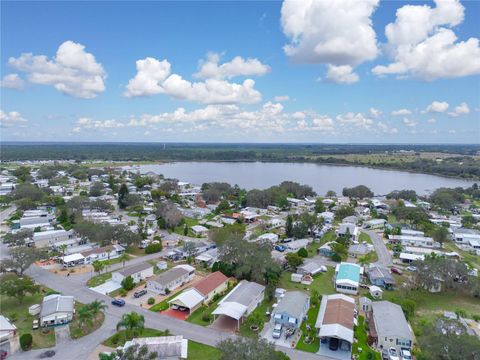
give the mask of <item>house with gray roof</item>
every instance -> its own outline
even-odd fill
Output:
[[[407,321],[400,305],[395,304],[388,301],[379,301],[377,302],[372,302],[370,312],[367,316],[369,327],[369,336],[371,336],[379,349],[387,349],[391,347],[396,348],[398,353],[403,348],[411,349],[413,345],[414,336],[411,328]]]
[[[300,291],[289,291],[282,295],[277,305],[274,309],[272,315],[272,320],[274,324],[281,324],[285,326],[299,328],[306,317],[310,304],[310,297],[306,294]]]
[[[138,264],[116,271],[112,273],[112,280],[120,284],[123,280],[129,276],[133,278],[134,282],[137,283],[150,277],[154,275],[153,268],[151,264],[144,262]]]
[[[372,264],[368,267],[367,274],[370,282],[374,285],[382,287],[386,289],[392,289],[395,285],[395,279],[387,268],[377,264]]]
[[[192,266],[186,265],[178,265],[171,269],[158,275],[155,277],[148,280],[146,286],[147,290],[160,294],[164,295],[191,281],[195,275],[195,270]]]
[[[53,294],[45,297],[42,302],[40,314],[40,326],[51,326],[69,323],[73,318],[74,310],[74,296],[65,296],[57,294]]]

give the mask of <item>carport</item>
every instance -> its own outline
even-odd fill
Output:
[[[196,290],[197,289],[192,288],[183,292],[168,302],[171,309],[176,311],[178,307],[182,308],[186,308],[189,314],[190,314],[200,307],[202,304],[205,297]]]
[[[237,329],[239,329],[242,319],[244,315],[247,310],[247,307],[243,305],[236,302],[222,302],[212,313],[214,316],[214,321],[216,318],[216,316],[228,317],[235,320],[237,323]]]
[[[122,287],[121,286],[119,283],[118,283],[112,280],[110,280],[96,287],[90,288],[92,290],[99,293],[106,295]]]

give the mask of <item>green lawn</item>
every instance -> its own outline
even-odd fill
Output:
[[[269,301],[266,298],[249,316],[241,325],[239,331],[242,336],[253,337],[257,337],[259,333],[263,330],[264,324],[268,319],[265,314],[267,311],[271,312],[273,302]],[[263,321],[259,328],[256,332],[250,329],[248,318],[255,316],[259,316],[265,320]]]
[[[474,254],[467,251],[465,251],[457,247],[453,242],[449,241],[443,245],[445,251],[456,252],[460,255],[463,261],[467,264],[475,268],[480,269],[480,256],[478,256]]]
[[[367,243],[372,244],[372,241],[370,237],[367,233],[361,232],[359,236],[358,240],[360,243],[367,242]]]
[[[316,353],[318,351],[320,343],[320,339],[316,335],[315,323],[319,312],[320,306],[311,306],[307,313],[307,321],[304,321],[301,327],[302,334],[296,346],[296,349],[308,352]],[[308,323],[311,329],[310,332],[310,337],[313,337],[315,339],[309,343],[305,343],[305,338],[307,335],[306,324]]]
[[[204,326],[208,326],[212,322],[208,321],[204,321],[202,317],[203,317],[204,311],[205,313],[206,311],[211,318],[211,313],[215,310],[218,305],[219,301],[224,297],[222,296],[216,300],[209,303],[208,306],[206,305],[201,306],[201,307],[191,314],[189,316],[186,321],[199,325]]]
[[[220,359],[221,354],[219,350],[214,347],[202,344],[189,340],[188,343],[188,359],[195,360],[216,360]]]
[[[184,290],[182,290],[166,298],[162,301],[161,302],[156,304],[148,309],[155,312],[167,310],[169,307],[168,301],[169,301],[180,294]]]
[[[121,257],[118,257],[118,258],[107,260],[102,261],[105,265],[107,267],[114,264],[121,263],[124,261]],[[127,256],[127,260],[126,258],[125,261],[129,261],[131,258],[131,256]]]
[[[308,245],[307,244],[308,257],[312,257],[316,255],[317,255],[317,250],[324,244],[328,242],[333,241],[336,239],[336,234],[332,231],[328,231],[319,241],[315,241]]]
[[[94,276],[88,280],[87,285],[89,287],[95,287],[100,285],[111,279],[112,275],[113,274],[109,272]]]
[[[126,248],[126,253],[136,256],[144,256],[145,254],[145,249],[141,249],[137,247],[139,246],[130,246]]]
[[[42,287],[41,292],[32,296],[26,296],[20,304],[18,299],[10,297],[4,295],[0,295],[0,305],[1,313],[12,321],[12,322],[17,328],[19,336],[28,333],[32,334],[33,340],[32,348],[35,349],[46,348],[55,346],[55,332],[53,328],[41,328],[36,330],[32,330],[32,322],[39,316],[33,316],[28,313],[28,307],[34,304],[41,304],[44,296],[52,290]],[[7,278],[15,277],[15,275],[8,274],[1,277],[0,281],[8,280]]]
[[[74,316],[73,321],[69,324],[70,330],[70,335],[72,339],[77,339],[87,335],[91,333],[100,328],[104,321],[105,316],[102,311],[97,317],[93,319],[91,323],[81,325],[78,316]],[[83,305],[79,302],[75,302],[75,306],[76,314],[78,314],[78,312]]]
[[[184,235],[184,225],[186,224],[188,227],[188,232],[187,236],[192,237],[197,237],[197,235],[192,232],[191,227],[199,224],[198,220],[197,219],[189,218],[184,218],[184,224],[177,226],[172,231],[180,235]]]
[[[367,343],[367,332],[366,327],[364,323],[364,317],[359,315],[358,320],[358,324],[355,328],[354,333],[355,339],[358,341],[353,344],[352,349],[352,354],[357,355],[359,360],[381,360],[381,354],[377,352],[370,349]],[[371,353],[373,355],[367,355]],[[361,348],[361,351],[358,349]]]
[[[295,283],[290,281],[291,276],[291,272],[283,272],[278,286],[287,290],[301,290],[307,292],[312,289],[316,289],[321,295],[336,293],[334,287],[332,280],[334,273],[334,268],[330,267],[327,267],[327,272],[318,274],[313,277],[313,283],[310,285],[304,285],[300,283]]]
[[[127,339],[125,330],[121,330],[116,333],[110,337],[108,339],[104,340],[102,344],[106,346],[115,348],[119,346],[123,346],[128,339]],[[156,329],[149,328],[145,328],[134,336],[142,338],[147,337],[166,336],[171,334],[167,331],[163,331]]]

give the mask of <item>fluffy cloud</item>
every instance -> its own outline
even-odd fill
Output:
[[[15,111],[7,112],[2,111],[4,110],[0,110],[0,128],[3,128],[20,126],[27,121],[19,112]]]
[[[386,66],[380,65],[373,68],[373,74],[380,75],[397,74],[401,76],[413,76],[428,81],[443,78],[451,78],[480,74],[480,47],[478,38],[471,38],[465,41],[457,42],[457,37],[451,28],[463,22],[464,16],[464,8],[458,0],[435,0],[435,8],[425,5],[405,5],[397,10],[395,23],[388,24],[385,29],[385,33],[388,40],[387,48],[395,61]]]
[[[287,95],[282,95],[284,96],[275,96],[274,99],[275,102],[283,102],[291,100],[289,99],[291,98]]]
[[[412,128],[416,127],[417,123],[416,121],[406,118],[402,118],[404,119],[402,120],[405,126]]]
[[[85,46],[81,44],[70,41],[66,41],[60,45],[54,58],[50,59],[44,55],[34,55],[30,53],[24,53],[18,58],[11,57],[8,62],[9,65],[19,71],[26,72],[28,82],[37,84],[50,85],[61,92],[75,97],[88,99],[93,98],[105,90],[105,84],[106,74],[101,64],[96,62],[95,58],[92,54],[85,51]]]
[[[81,132],[83,128],[84,129],[108,129],[121,128],[125,126],[124,124],[115,120],[96,120],[92,118],[86,117],[81,117],[76,121],[75,126],[71,132],[77,133]]]
[[[128,97],[144,96],[148,96],[161,93],[168,95],[176,99],[193,101],[208,104],[227,104],[242,103],[251,104],[261,101],[261,94],[254,88],[255,82],[251,79],[245,79],[242,84],[232,83],[224,80],[212,78],[208,79],[203,82],[191,82],[184,79],[178,74],[171,74],[171,64],[166,60],[160,61],[153,58],[147,58],[136,61],[137,72],[136,76],[128,82],[124,95]]]
[[[326,81],[330,82],[342,84],[351,84],[359,81],[359,77],[353,70],[352,66],[348,65],[343,65],[337,66],[329,64],[328,63],[327,68]]]
[[[296,63],[319,63],[337,66],[345,65],[356,66],[366,61],[375,59],[378,53],[376,35],[372,25],[371,17],[378,4],[378,0],[366,0],[362,1],[352,0],[325,0],[321,1],[307,0],[303,1],[291,0],[284,0],[281,11],[281,22],[284,34],[291,40],[284,48],[285,53]],[[344,75],[342,83],[350,83],[358,81],[358,76],[350,71],[346,74],[346,69],[342,69]],[[331,69],[329,77],[334,78],[335,72]]]
[[[382,115],[382,111],[376,108],[372,107],[369,110],[369,112],[370,116],[376,119],[377,118],[381,116]]]
[[[446,102],[433,101],[426,109],[425,112],[442,113],[446,111],[450,105]]]
[[[14,73],[13,74],[9,74],[4,76],[0,83],[2,87],[14,89],[22,89],[25,85],[25,81],[21,78],[20,78],[18,74]]]
[[[453,112],[449,112],[448,114],[453,117],[458,117],[462,115],[465,115],[470,113],[470,110],[468,104],[464,102],[463,101],[460,105],[456,106]]]
[[[413,113],[410,110],[406,109],[399,109],[391,112],[391,115],[394,116],[403,116],[410,115]]]
[[[390,127],[386,124],[380,121],[379,121],[377,125],[381,132],[389,134],[396,134],[398,133],[398,129],[395,127],[392,128]]]
[[[361,128],[368,129],[370,128],[373,123],[373,120],[365,116],[364,114],[360,113],[349,112],[345,114],[337,115],[336,118],[337,122],[338,122],[343,125],[353,125]]]
[[[220,55],[216,53],[209,53],[207,56],[207,60],[200,62],[200,70],[193,76],[200,78],[211,78],[222,79],[226,78],[230,79],[237,76],[260,76],[270,72],[270,66],[263,64],[256,58],[251,58],[245,59],[239,56],[237,56],[230,61],[219,65],[220,59]]]

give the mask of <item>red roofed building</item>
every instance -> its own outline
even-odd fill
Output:
[[[229,278],[219,271],[216,271],[205,278],[193,286],[200,293],[205,296],[204,303],[208,303],[212,300],[215,295],[220,294],[227,290],[228,286]]]

